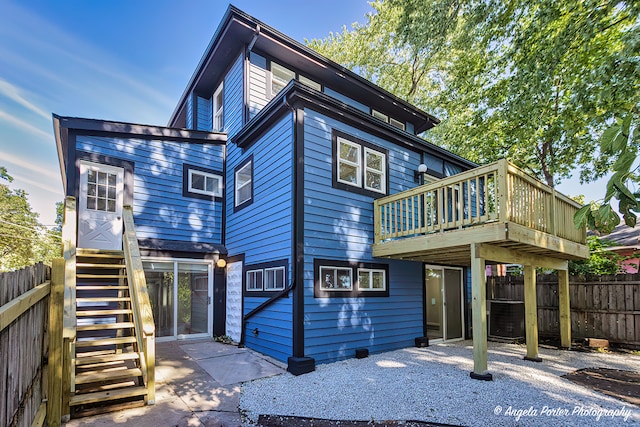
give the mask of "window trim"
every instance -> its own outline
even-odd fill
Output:
[[[342,132],[334,129],[332,131],[332,187],[376,198],[382,197],[389,194],[389,154],[388,150]],[[360,146],[359,157],[359,181],[357,184],[339,179],[340,163],[339,154],[339,145],[341,139],[351,144]],[[383,175],[383,192],[366,187],[366,163],[365,152],[367,150],[384,156],[384,164],[382,169]]]
[[[363,292],[368,292],[385,291],[387,287],[387,271],[384,269],[377,268],[357,267],[358,287],[358,291]],[[368,287],[370,288],[362,288],[360,285],[360,280],[359,280],[361,272],[368,272],[371,280],[373,273],[383,273],[383,282],[384,286],[382,289],[378,288]],[[372,283],[372,281],[369,282]]]
[[[318,282],[319,290],[325,292],[347,292],[352,293],[354,289],[353,273],[353,269],[350,267],[342,267],[334,265],[320,265],[318,268]],[[326,288],[322,286],[322,278],[324,274],[323,270],[333,270],[334,278],[334,284],[337,279],[337,274],[339,270],[348,270],[349,274],[350,288]]]
[[[183,197],[195,198],[212,201],[223,201],[225,184],[224,181],[224,174],[220,171],[186,163],[183,163],[183,191],[182,193]],[[205,191],[194,189],[191,188],[191,171],[201,173],[208,176],[217,177],[219,181],[219,195],[214,193],[212,194]]]
[[[276,293],[286,289],[289,278],[288,274],[289,262],[287,258],[268,262],[250,264],[243,264],[243,287],[243,297],[271,297]],[[267,271],[283,271],[283,287],[266,289],[266,277]],[[259,289],[248,289],[248,274],[254,272],[261,272],[262,278],[262,287]]]
[[[264,291],[280,291],[285,289],[286,285],[286,274],[285,276],[286,271],[284,266],[276,266],[272,267],[268,267],[263,270],[263,275]],[[267,277],[268,273],[272,272],[276,273],[282,271],[283,278],[281,287],[277,287],[269,288],[267,286]],[[276,276],[274,274],[274,284],[278,285],[277,284]]]
[[[245,274],[245,281],[246,291],[249,293],[257,292],[261,292],[264,291],[264,270],[260,269],[253,269],[251,270],[247,270]],[[260,278],[261,278],[259,287],[249,288],[249,279],[250,275],[254,274],[254,277],[257,277],[257,273],[260,273]],[[255,278],[254,281],[255,283]]]
[[[253,155],[251,155],[235,167],[234,172],[234,213],[252,204],[254,197],[254,170]],[[242,187],[238,188],[238,176],[239,172],[250,165],[250,173],[251,177],[249,182],[244,184]],[[238,191],[248,185],[250,185],[250,196],[246,200],[238,201]]]
[[[212,98],[212,131],[217,132],[223,131],[224,127],[224,82],[223,80],[215,91]],[[219,94],[223,95],[220,104],[219,106],[217,100]],[[220,121],[220,126],[216,127],[216,123],[218,114]]]
[[[374,263],[355,261],[332,260],[316,258],[314,261],[314,298],[352,298],[375,297],[389,297],[389,264]],[[321,273],[322,269],[351,270],[351,278],[352,288],[348,290],[342,289],[327,290],[321,286],[321,282],[322,278]],[[384,289],[360,289],[359,280],[359,270],[384,271]]]

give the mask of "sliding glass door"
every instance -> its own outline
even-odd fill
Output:
[[[212,327],[213,309],[211,298],[213,286],[213,266],[211,262],[198,260],[182,260],[148,259],[143,262],[156,328],[156,336],[160,338],[191,338],[211,336]]]

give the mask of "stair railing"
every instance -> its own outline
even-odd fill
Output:
[[[146,404],[155,404],[155,326],[141,257],[134,225],[133,212],[131,206],[123,206],[123,221],[124,225],[123,246],[126,265],[127,279],[129,287],[137,341],[139,350],[141,352],[140,359],[143,380],[147,389]]]
[[[76,336],[76,255],[77,221],[76,201],[75,197],[67,196],[64,202],[64,212],[62,229],[63,255],[65,263],[64,285],[63,324],[62,385],[62,421],[68,421],[70,414],[69,402],[71,394],[75,392],[75,370],[72,364],[75,350]]]

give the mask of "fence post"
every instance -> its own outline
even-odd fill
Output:
[[[51,289],[49,304],[49,340],[48,379],[47,425],[54,427],[60,426],[62,414],[62,372],[63,314],[64,292],[65,262],[63,258],[56,258],[52,260]]]

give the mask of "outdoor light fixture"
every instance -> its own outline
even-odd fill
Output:
[[[216,261],[216,267],[221,268],[225,268],[227,263],[226,264],[226,260],[221,258]]]
[[[418,170],[414,171],[414,182],[420,184],[421,186],[424,182],[424,175],[427,171],[427,166],[423,163],[418,166]]]

